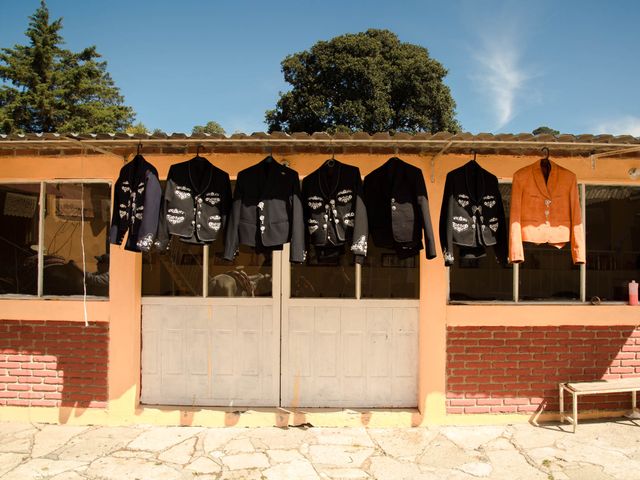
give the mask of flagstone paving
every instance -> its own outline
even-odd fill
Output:
[[[570,433],[568,427],[552,424],[536,427],[531,425],[395,428],[235,428],[163,427],[140,425],[121,427],[74,426],[15,423],[0,423],[0,479],[5,480],[242,480],[341,480],[346,479],[419,480],[445,479],[450,480],[638,480],[640,476],[640,422],[622,419],[618,421],[594,421],[581,424],[576,434]]]

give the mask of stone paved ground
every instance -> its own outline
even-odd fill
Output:
[[[408,428],[212,428],[139,426],[117,427],[92,427],[13,423],[0,423],[0,479],[7,480],[47,479],[64,480],[100,479],[109,480],[265,479],[269,480],[368,479],[401,480],[453,479],[515,479],[570,480],[640,479],[640,423],[622,420],[584,423],[574,435],[555,425],[536,427],[530,425]]]

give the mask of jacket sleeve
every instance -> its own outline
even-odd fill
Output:
[[[238,230],[239,226],[239,221],[242,202],[242,177],[238,176],[233,195],[233,199],[225,233],[225,240],[224,259],[230,261],[234,259],[238,248],[239,242]]]
[[[499,227],[496,233],[496,244],[494,248],[497,261],[502,265],[506,265],[508,262],[508,233],[504,210],[504,206],[501,195],[499,185],[496,177],[496,184],[495,191],[497,192],[496,199],[497,215]]]
[[[158,231],[158,227],[161,203],[162,199],[162,193],[160,183],[156,174],[150,172],[147,176],[144,193],[143,206],[143,215],[138,235],[138,239],[136,245],[142,252],[148,252],[154,244]]]
[[[168,204],[173,197],[174,187],[174,183],[170,175],[166,183],[164,193],[161,198],[160,203],[158,226],[158,230],[155,243],[155,247],[161,251],[169,249],[170,237],[167,220],[167,216]]]
[[[421,171],[419,171],[417,176],[417,201],[421,210],[425,244],[425,254],[427,259],[432,259],[436,257],[436,251],[434,235],[431,220],[428,202],[428,197],[423,175]]]
[[[229,176],[225,171],[224,173],[225,175],[224,180],[224,184],[222,188],[222,194],[223,198],[222,205],[223,210],[221,210],[222,222],[223,227],[226,231],[230,215],[233,200],[232,195],[231,184]]]
[[[446,178],[439,220],[439,234],[441,247],[443,254],[445,266],[452,266],[454,263],[453,238],[452,219],[453,214],[452,191],[452,179],[449,173]]]
[[[302,263],[305,259],[305,238],[304,231],[305,229],[302,203],[301,199],[300,184],[299,178],[297,173],[295,173],[294,183],[293,187],[292,198],[291,240],[290,245],[290,261],[293,263]]]
[[[512,186],[510,211],[509,244],[509,261],[512,263],[520,263],[524,261],[524,254],[522,238],[521,223],[522,194],[523,196],[522,180],[518,175],[514,175]]]
[[[582,264],[586,262],[585,234],[581,216],[581,207],[578,194],[577,179],[574,174],[571,189],[571,197],[570,201],[571,215],[571,240],[572,256],[574,264]]]
[[[125,204],[126,200],[123,198],[122,191],[122,178],[120,177],[116,182],[114,188],[112,215],[110,230],[109,235],[110,244],[121,245],[127,228],[121,228],[120,204]]]
[[[355,195],[355,219],[351,249],[351,250],[355,256],[355,262],[362,265],[367,254],[368,236],[368,222],[367,213],[363,197],[363,187],[361,177],[358,169],[356,178]]]

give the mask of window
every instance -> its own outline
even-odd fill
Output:
[[[108,229],[110,221],[110,185],[106,183],[44,182],[21,184],[4,184],[0,185],[0,273],[0,294],[11,294],[47,296],[64,296],[83,295],[86,280],[87,295],[107,298],[109,283]],[[83,256],[86,266],[83,270]]]
[[[356,294],[355,282],[356,274],[355,257],[350,251],[343,254],[338,254],[326,256],[318,255],[316,249],[312,248],[308,251],[307,263],[291,266],[291,296],[295,298],[318,298],[322,297],[333,298],[355,298]]]
[[[548,245],[536,245],[525,242],[525,261],[516,268],[499,266],[494,260],[491,252],[484,258],[473,261],[458,260],[450,270],[450,301],[503,300],[515,300],[512,287],[515,278],[518,285],[517,301],[578,301],[597,297],[602,301],[628,301],[628,282],[640,279],[640,187],[589,185],[582,184],[578,186],[583,207],[587,254],[587,265],[573,265],[570,244],[561,249]],[[501,188],[507,220],[510,200],[510,185],[502,184]],[[585,281],[581,284],[581,272]]]
[[[223,297],[270,297],[272,293],[272,253],[256,253],[252,247],[240,246],[239,252],[231,263],[223,259],[224,247],[224,231],[213,244],[208,245],[188,244],[173,235],[167,252],[160,253],[154,250],[150,253],[143,253],[142,296]],[[161,182],[163,190],[165,182]],[[236,183],[232,180],[232,187]]]
[[[513,300],[513,268],[511,264],[503,265],[497,262],[493,247],[488,247],[486,256],[479,258],[461,258],[458,246],[454,246],[454,253],[455,263],[450,268],[450,291],[449,296],[451,301],[485,301],[496,300],[509,301]],[[510,209],[511,191],[511,184],[500,184],[499,187],[505,210],[505,217],[508,221]]]
[[[362,298],[394,298],[415,299],[419,298],[420,278],[419,267],[420,255],[424,255],[424,249],[418,254],[408,258],[399,258],[394,250],[379,248],[370,240],[368,247],[367,257],[362,268]]]
[[[628,283],[632,280],[640,281],[640,187],[586,185],[586,239],[587,251],[586,298],[590,299],[597,296],[603,301],[628,301]]]

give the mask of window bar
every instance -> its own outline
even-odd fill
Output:
[[[579,186],[580,196],[581,214],[584,234],[585,236],[585,245],[586,243],[586,185],[582,182]],[[580,264],[580,302],[586,302],[586,263]]]
[[[209,245],[203,245],[203,259],[202,263],[203,267],[203,274],[202,279],[203,283],[202,288],[202,294],[203,298],[208,298],[208,282],[209,260]]]
[[[520,302],[519,301],[519,263],[514,263],[513,266],[513,301],[516,303]]]
[[[37,279],[37,297],[43,297],[44,269],[44,248],[45,234],[44,230],[45,216],[45,207],[46,197],[45,182],[40,182],[39,209],[38,232],[38,246]]]
[[[356,262],[355,267],[355,296],[357,300],[361,299],[361,271],[362,265]]]

